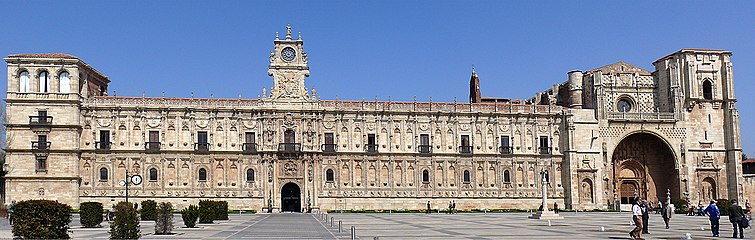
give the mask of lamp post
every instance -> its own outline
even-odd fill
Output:
[[[129,189],[129,185],[140,185],[142,181],[142,179],[140,175],[136,174],[129,177],[129,171],[125,169],[125,178],[119,182],[119,186],[125,187],[125,199],[126,203],[128,203]]]

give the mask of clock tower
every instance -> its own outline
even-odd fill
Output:
[[[303,41],[300,33],[295,41],[292,37],[291,25],[287,25],[287,27],[285,39],[280,40],[277,31],[274,43],[274,49],[270,54],[270,62],[268,75],[273,77],[274,85],[270,92],[269,99],[274,100],[297,101],[310,101],[310,95],[304,83],[305,78],[309,76],[308,59],[307,55],[303,48]],[[316,98],[313,95],[312,99]]]

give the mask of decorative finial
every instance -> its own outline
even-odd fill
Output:
[[[286,40],[291,40],[291,25],[289,24],[287,24],[287,27]]]
[[[191,97],[194,98],[194,94],[195,95],[193,90],[191,93]]]
[[[301,32],[298,32],[298,40],[302,40],[302,36]]]
[[[475,76],[478,74],[476,73],[474,64],[472,64],[472,75]]]
[[[275,40],[279,40],[279,32],[276,31],[275,36]]]
[[[113,90],[113,96],[118,96],[116,94],[116,90]]]
[[[162,96],[164,99],[165,95],[165,92],[163,90],[162,92]]]

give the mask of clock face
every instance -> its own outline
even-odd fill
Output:
[[[293,48],[289,47],[287,47],[282,50],[281,55],[282,59],[288,62],[293,61],[296,56],[296,52]]]
[[[131,182],[135,185],[139,185],[142,181],[142,179],[140,175],[133,175],[131,178]]]
[[[623,99],[618,101],[617,106],[619,112],[629,112],[631,109],[632,107],[630,102],[629,104],[629,101]]]

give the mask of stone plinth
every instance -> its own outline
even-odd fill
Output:
[[[553,220],[563,219],[563,217],[556,213],[552,211],[539,211],[536,213],[534,213],[527,218],[533,219],[552,220]]]

